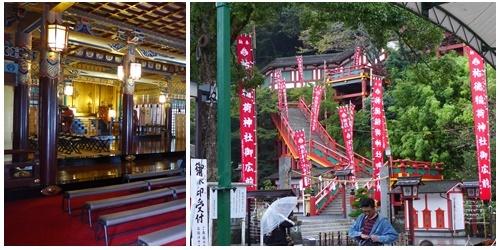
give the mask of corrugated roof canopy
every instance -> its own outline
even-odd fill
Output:
[[[398,2],[396,4],[419,15],[446,30],[454,34],[477,52],[481,54],[487,63],[496,69],[496,2],[455,2],[445,3],[423,2]]]

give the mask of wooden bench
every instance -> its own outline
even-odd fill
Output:
[[[137,246],[161,246],[181,239],[186,237],[186,224],[184,223],[179,225],[167,228],[157,231],[144,235],[139,236],[137,242]]]
[[[103,199],[85,202],[83,206],[83,211],[81,217],[82,223],[86,223],[84,219],[86,213],[88,216],[88,222],[91,229],[95,229],[92,226],[92,212],[98,210],[131,204],[138,202],[141,202],[164,197],[166,201],[168,197],[171,196],[175,199],[177,199],[177,194],[183,190],[180,188],[173,189],[169,188],[157,189],[157,190],[142,192],[134,194]]]
[[[152,172],[141,173],[129,174],[125,174],[123,178],[124,178],[124,182],[130,182],[131,180],[138,179],[144,179],[158,177],[162,177],[172,175],[185,174],[185,170],[183,169],[171,169],[173,170],[168,170]]]
[[[173,195],[174,199],[177,199],[177,195],[179,194],[186,193],[186,185],[180,185],[178,186],[174,186],[168,187],[173,190],[174,190],[174,194]]]
[[[144,180],[148,183],[148,190],[150,190],[155,186],[169,185],[181,182],[186,182],[186,177],[185,175],[182,175],[178,176],[173,176],[161,178]]]
[[[137,182],[125,183],[93,188],[91,188],[76,190],[66,191],[63,195],[62,203],[62,207],[63,211],[69,211],[68,212],[69,215],[72,215],[71,206],[71,199],[73,198],[86,196],[93,195],[108,193],[112,192],[121,191],[131,190],[139,188],[148,188],[149,184],[143,181],[139,181]],[[68,208],[66,210],[65,205],[66,199]]]
[[[102,228],[104,232],[104,238],[106,246],[110,245],[109,244],[108,239],[115,236],[108,236],[107,229],[112,226],[120,224],[134,221],[179,210],[186,208],[186,199],[181,199],[154,205],[139,208],[100,216],[98,220],[98,227],[96,231],[96,239],[100,240],[99,235],[100,228]]]

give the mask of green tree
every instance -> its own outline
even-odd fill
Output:
[[[216,84],[216,75],[217,29],[216,25],[217,21],[217,11],[215,3],[199,2],[190,3],[190,17],[191,21],[190,38],[190,56],[191,80],[200,84]],[[231,3],[230,24],[230,37],[231,41],[235,41],[237,35],[244,33],[251,33],[250,24],[252,21],[256,26],[276,16],[275,13],[282,7],[277,3],[266,3],[242,2],[240,3]],[[202,124],[202,153],[201,157],[207,159],[207,177],[209,181],[217,181],[218,177],[217,150],[217,103],[204,103],[203,111],[198,118]],[[231,56],[232,56],[231,71],[231,84],[236,86],[247,72],[241,70],[241,66],[236,63],[236,58],[233,45]],[[237,95],[236,88],[233,88],[232,96]]]
[[[363,213],[362,209],[361,208],[361,200],[365,198],[369,198],[368,190],[365,188],[358,188],[356,191],[354,200],[351,204],[351,206],[355,208],[355,210],[352,210],[348,215],[349,217],[356,218],[361,214]]]

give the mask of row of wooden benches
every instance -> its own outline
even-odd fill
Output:
[[[89,201],[84,202],[83,206],[78,208],[83,211],[80,213],[82,222],[86,223],[88,222],[91,229],[95,230],[97,240],[105,239],[105,244],[109,246],[109,239],[115,236],[108,235],[108,227],[167,213],[186,208],[186,199],[177,199],[179,194],[186,194],[186,189],[185,182],[186,178],[185,175],[180,175],[126,183],[94,188],[66,191],[63,195],[62,207],[63,211],[67,211],[70,216],[76,216],[72,212],[71,203],[71,199],[80,197],[123,191],[143,190],[140,192],[128,195]],[[139,245],[163,245],[176,240],[186,237],[185,223],[183,227],[181,225],[164,229],[159,231],[139,236],[137,243]],[[158,204],[138,208],[99,216],[95,228],[92,224],[92,212],[109,208],[143,202],[161,197],[165,197],[165,202]],[[169,186],[167,187],[153,190],[153,187],[160,187],[162,186]],[[176,186],[171,186],[176,183],[184,183],[184,185]],[[102,229],[104,236],[100,238],[99,234]],[[173,201],[168,201],[168,197],[173,197]],[[84,220],[88,217],[88,221]]]
[[[183,169],[172,169],[174,170],[169,170],[146,173],[130,174],[124,174],[124,181],[128,183],[126,183],[107,186],[100,187],[66,191],[63,195],[62,204],[62,209],[72,215],[71,200],[73,198],[94,195],[103,194],[113,192],[124,191],[136,189],[144,189],[151,190],[152,186],[164,185],[169,185],[184,180],[185,184],[185,173]],[[160,176],[168,176],[170,177],[151,179],[147,179],[143,181],[139,181],[131,182],[129,181],[136,180],[146,178],[154,178]],[[171,176],[169,175],[176,175],[177,174],[182,174],[179,176]],[[65,205],[66,205],[67,203],[67,209]]]

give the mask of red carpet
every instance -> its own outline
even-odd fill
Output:
[[[80,216],[72,217],[62,210],[61,206],[62,202],[62,193],[55,196],[5,202],[4,207],[4,246],[105,246],[104,240],[96,240],[94,231],[90,229],[88,224],[82,224]],[[137,228],[148,226],[146,229],[118,236],[109,240],[109,245],[113,246],[126,244],[134,246],[138,236],[164,228],[174,226],[185,222],[186,210],[179,210],[163,215],[111,227],[108,230],[108,234],[113,234]],[[104,214],[162,202],[164,200],[160,199],[136,205],[101,211]],[[184,246],[187,239],[183,239],[167,244],[173,246]],[[102,195],[100,196],[93,196],[90,200],[95,200],[106,196]],[[161,222],[161,225],[155,226],[150,226]],[[75,207],[82,205],[75,202]],[[80,213],[82,210],[76,210],[75,213]]]

